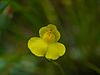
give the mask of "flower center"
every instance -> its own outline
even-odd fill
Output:
[[[48,31],[44,33],[43,38],[46,42],[51,43],[51,42],[55,42],[55,36],[52,30],[50,29],[48,29]]]

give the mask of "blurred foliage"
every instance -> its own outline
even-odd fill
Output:
[[[61,72],[57,66],[43,58],[39,58],[33,55],[27,47],[27,42],[30,37],[38,35],[38,31],[41,27],[51,23],[56,25],[57,27],[60,31],[62,35],[60,42],[64,43],[66,46],[67,50],[65,55],[54,62],[56,62],[61,65],[65,73],[65,75],[100,75],[100,20],[100,1],[98,0],[0,0],[0,75],[61,75]]]

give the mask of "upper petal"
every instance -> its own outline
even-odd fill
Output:
[[[50,44],[48,47],[47,53],[46,53],[45,57],[48,59],[56,60],[58,58],[63,55],[64,55],[66,49],[64,45],[61,43],[52,43],[54,44]]]
[[[45,41],[46,39],[48,43],[49,40],[49,42],[52,41],[50,42],[55,41],[53,42],[57,41],[56,42],[60,39],[60,33],[57,29],[55,25],[51,24],[48,24],[50,25],[40,28],[39,33],[40,37],[44,39]]]
[[[47,43],[43,40],[41,38],[35,37],[31,37],[33,38],[29,39],[28,43],[28,47],[32,53],[36,55],[37,56],[44,56],[47,50]]]

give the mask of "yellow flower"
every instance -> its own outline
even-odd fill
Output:
[[[57,29],[55,25],[50,24],[44,27],[40,28],[39,33],[40,37],[33,37],[29,39],[28,43],[28,47],[34,55],[41,57],[45,57],[44,56],[48,59],[50,59],[55,60],[59,58],[59,57],[64,55],[66,49],[64,45],[61,43],[57,42],[60,38],[60,33]]]

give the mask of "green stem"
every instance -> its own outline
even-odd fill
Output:
[[[100,68],[99,68],[95,65],[91,63],[88,62],[87,64],[87,68],[88,67],[93,70],[97,72],[99,75],[100,73]]]
[[[61,74],[61,75],[65,75],[65,73],[63,69],[60,64],[54,61],[52,61],[48,60],[51,62],[60,70]]]

